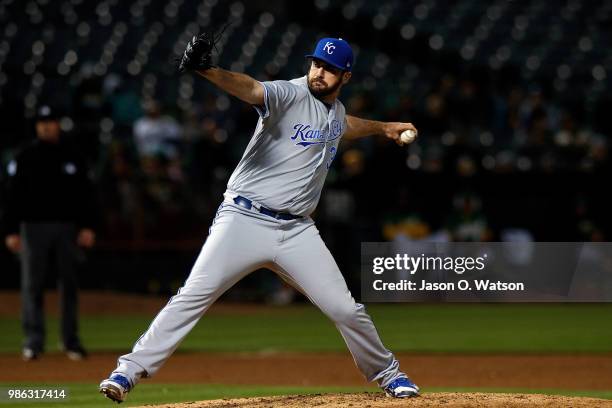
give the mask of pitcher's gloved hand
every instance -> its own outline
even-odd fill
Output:
[[[178,71],[182,73],[188,71],[202,71],[213,67],[212,60],[212,52],[214,48],[216,51],[216,45],[219,41],[224,31],[230,23],[228,23],[217,33],[212,30],[207,31],[194,36],[187,44],[184,52],[181,58],[177,59],[178,65]]]

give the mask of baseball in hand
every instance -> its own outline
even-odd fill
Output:
[[[413,142],[416,137],[416,134],[414,130],[408,129],[401,133],[400,137],[400,141],[404,144],[407,144]]]

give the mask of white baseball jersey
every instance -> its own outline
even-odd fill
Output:
[[[265,105],[256,108],[260,116],[253,135],[240,162],[228,182],[228,195],[241,195],[273,210],[303,216],[307,216],[313,212],[318,202],[328,170],[336,154],[339,142],[346,128],[345,108],[338,99],[329,107],[311,94],[308,88],[306,76],[288,81],[280,81],[261,82],[265,90]]]

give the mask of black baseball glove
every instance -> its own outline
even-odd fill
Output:
[[[207,31],[194,36],[187,44],[182,57],[177,59],[179,72],[207,70],[213,67],[212,60],[212,53],[213,49],[216,50],[216,44],[220,39],[223,33],[229,24],[228,22],[217,34],[212,30]]]
[[[206,70],[212,67],[212,51],[215,45],[214,36],[209,31],[195,36],[187,43],[183,56],[179,59],[178,72]]]

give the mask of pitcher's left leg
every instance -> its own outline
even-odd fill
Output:
[[[370,317],[366,312],[364,306],[355,302],[337,265],[330,252],[323,242],[318,231],[312,222],[298,221],[291,231],[287,231],[285,238],[280,245],[275,262],[279,268],[278,272],[301,291],[335,323],[346,343],[358,367],[369,381],[377,381],[380,386],[384,388],[406,375],[399,370],[399,363],[392,353],[385,348]]]

